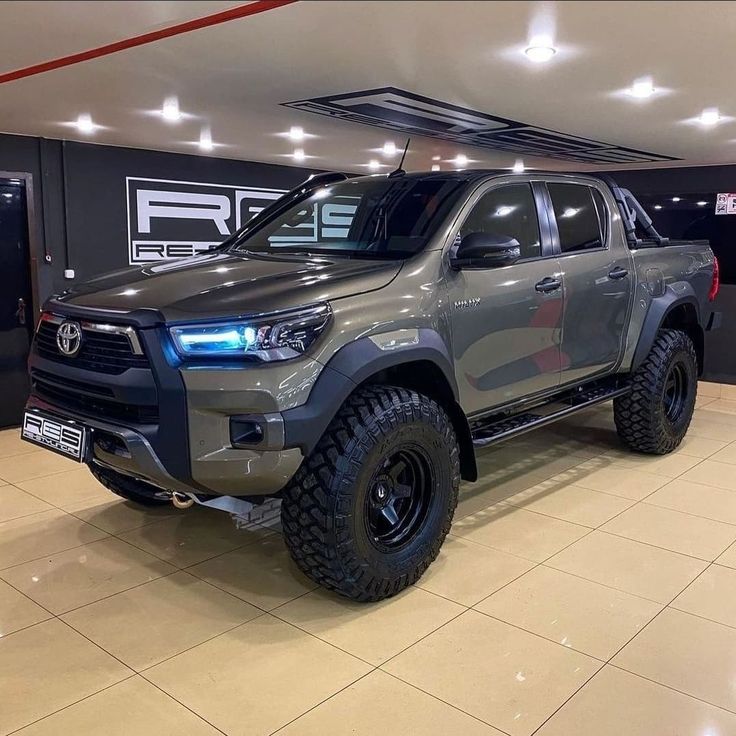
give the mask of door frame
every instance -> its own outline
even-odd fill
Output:
[[[28,262],[31,290],[33,322],[33,327],[37,325],[41,312],[41,302],[38,271],[39,257],[49,260],[48,256],[42,253],[36,227],[36,220],[33,178],[32,174],[26,172],[8,171],[0,170],[0,179],[18,180],[23,184],[25,191],[28,241]]]

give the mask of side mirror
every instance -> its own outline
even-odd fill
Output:
[[[463,237],[451,262],[452,268],[491,268],[511,265],[521,257],[520,243],[514,238],[503,235],[495,235],[482,232],[473,232]]]

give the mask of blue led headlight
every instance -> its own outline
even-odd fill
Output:
[[[326,303],[313,307],[264,315],[248,319],[240,319],[224,322],[171,326],[169,332],[177,351],[183,358],[199,358],[247,357],[267,361],[277,361],[297,357],[306,351],[315,341],[328,324],[332,312]]]

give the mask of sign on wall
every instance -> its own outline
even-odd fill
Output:
[[[128,236],[128,260],[131,265],[152,262],[157,262],[195,255],[224,240],[268,204],[282,195],[285,190],[269,188],[239,186],[135,177],[126,177]]]
[[[723,215],[732,214],[736,215],[736,193],[718,193],[716,198],[715,213],[717,215]]]

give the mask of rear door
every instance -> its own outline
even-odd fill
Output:
[[[616,367],[622,355],[632,292],[633,275],[630,251],[622,240],[621,227],[614,227],[615,205],[605,187],[586,180],[580,181],[550,178],[546,185],[551,213],[552,235],[559,253],[565,301],[563,323],[561,356],[562,384],[581,381],[609,371]]]
[[[555,389],[560,382],[560,344],[563,296],[557,259],[552,252],[542,187],[518,176],[504,180],[494,181],[472,197],[460,218],[453,243],[472,232],[485,232],[507,240],[515,237],[521,246],[522,258],[513,265],[491,268],[450,271],[447,280],[456,377],[462,407],[467,414],[481,413],[491,408],[540,392]]]

